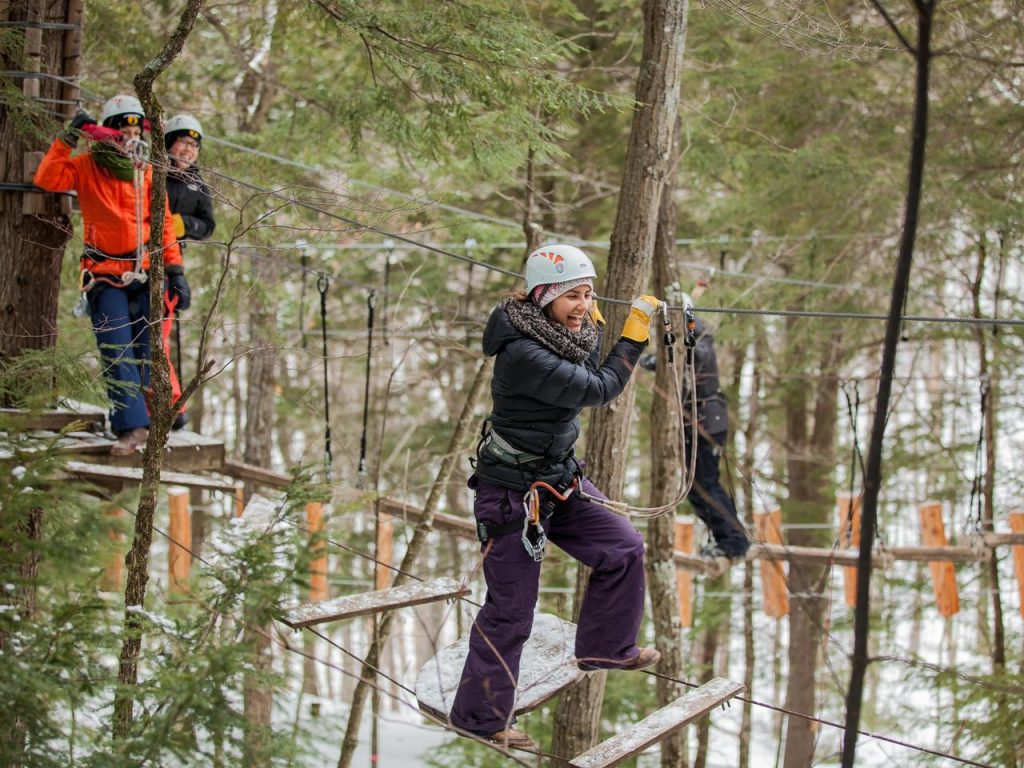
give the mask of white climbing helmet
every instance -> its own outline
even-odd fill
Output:
[[[592,262],[584,252],[575,246],[562,244],[541,246],[529,256],[526,263],[526,289],[529,294],[536,286],[587,278],[595,278],[597,274]]]
[[[108,127],[122,127],[118,125],[112,125],[116,118],[123,117],[137,117],[136,121],[127,120],[118,122],[142,126],[144,118],[144,110],[140,102],[136,97],[125,94],[120,94],[111,98],[103,105],[100,118],[101,125]]]
[[[164,127],[164,134],[166,139],[176,139],[180,137],[173,134],[184,133],[197,141],[201,141],[203,137],[203,130],[199,121],[193,116],[189,114],[177,114],[170,118]]]

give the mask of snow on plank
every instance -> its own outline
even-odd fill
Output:
[[[397,587],[345,596],[326,601],[301,605],[280,620],[295,629],[389,610],[458,597],[467,594],[469,590],[454,578],[447,577],[425,582],[420,582]]]
[[[120,485],[131,482],[141,482],[143,474],[142,468],[134,467],[124,467],[69,461],[63,466],[66,475],[107,485]],[[161,484],[178,485],[194,488],[234,492],[234,483],[211,477],[172,471],[162,471],[160,477]]]
[[[537,613],[534,618],[532,632],[523,649],[516,695],[515,713],[519,715],[531,711],[550,699],[563,689],[577,682],[587,674],[577,669],[574,656],[576,626],[551,614]],[[442,720],[447,720],[468,652],[468,635],[441,651],[422,668],[417,677],[415,688],[418,704],[422,710]]]
[[[613,737],[572,759],[569,764],[577,768],[610,768],[634,756],[653,744],[660,741],[684,725],[696,719],[740,693],[744,689],[744,685],[721,678],[715,678],[698,688],[686,694]]]

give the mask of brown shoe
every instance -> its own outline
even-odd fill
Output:
[[[577,661],[578,668],[584,671],[594,671],[604,669],[613,669],[629,671],[638,671],[654,666],[661,658],[661,653],[654,648],[642,647],[637,655],[631,659],[623,662],[608,661],[594,659]]]
[[[135,428],[119,436],[116,442],[111,446],[110,453],[115,456],[128,456],[133,454],[138,450],[143,448],[148,438],[149,431],[148,428]]]
[[[537,751],[537,746],[533,739],[526,733],[512,728],[508,728],[496,733],[483,737],[487,741],[509,749],[515,749],[531,751]]]

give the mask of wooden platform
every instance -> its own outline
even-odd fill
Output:
[[[121,467],[72,461],[68,461],[64,467],[64,474],[69,477],[89,481],[99,485],[119,489],[127,484],[141,483],[143,472],[142,467]],[[234,493],[235,487],[234,482],[203,475],[170,471],[161,471],[160,483],[167,485],[179,485],[187,487],[222,491]]]
[[[572,759],[569,764],[577,768],[609,768],[633,757],[648,747],[662,740],[680,728],[698,718],[737,695],[744,690],[744,685],[719,678],[715,678],[699,688],[690,692],[600,744]]]
[[[523,650],[516,696],[515,714],[519,715],[537,708],[565,688],[578,682],[586,673],[578,669],[574,660],[576,626],[551,614],[539,613],[535,615],[532,633]],[[441,651],[422,668],[416,679],[415,689],[419,707],[432,716],[445,720],[453,702],[468,652],[468,635]]]
[[[469,589],[455,579],[449,577],[426,582],[418,582],[398,587],[345,596],[326,601],[301,605],[288,613],[281,621],[294,629],[391,610],[460,597],[468,593]]]
[[[62,408],[39,411],[13,408],[0,408],[0,422],[7,422],[21,431],[36,430],[44,430],[58,432],[72,427],[83,430],[102,432],[105,422],[106,414],[100,409],[70,409]]]

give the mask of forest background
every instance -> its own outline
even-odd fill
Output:
[[[613,277],[632,255],[613,252],[636,110],[637,81],[645,76],[645,21],[671,9],[682,16],[677,126],[665,189],[676,216],[662,261],[636,261],[635,285],[655,291],[711,279],[703,316],[714,328],[732,420],[724,473],[752,530],[753,513],[779,507],[787,544],[826,547],[839,543],[836,493],[862,490],[861,468],[878,382],[885,322],[824,315],[887,312],[904,213],[915,94],[914,35],[923,7],[934,13],[927,159],[906,315],[1021,319],[1022,12],[1019,3],[791,3],[429,2],[203,2],[182,50],[153,87],[166,113],[194,112],[207,132],[200,163],[215,198],[218,226],[213,242],[189,246],[184,257],[196,300],[181,324],[183,374],[195,376],[203,353],[216,362],[190,404],[194,430],[224,438],[229,454],[298,477],[279,514],[298,522],[303,501],[330,488],[329,573],[332,596],[370,588],[377,521],[363,502],[345,502],[337,488],[358,487],[469,518],[467,443],[451,449],[479,367],[482,324],[533,246],[554,239],[581,243],[598,261],[600,295],[616,301],[633,297]],[[241,536],[229,500],[196,497],[192,541],[198,564],[191,601],[175,601],[155,567],[145,607],[140,679],[130,722],[110,726],[122,697],[115,672],[125,624],[123,595],[98,590],[105,566],[118,553],[109,508],[138,501],[96,499],[50,481],[61,459],[55,452],[3,469],[3,685],[4,763],[25,765],[318,764],[337,759],[359,659],[372,647],[373,626],[357,622],[299,638],[274,631],[271,617],[305,593],[310,550],[303,530]],[[988,765],[1020,765],[1024,647],[1013,563],[1005,547],[991,564],[959,564],[960,614],[939,617],[924,564],[903,563],[875,573],[863,728],[895,741],[861,739],[860,765],[954,764],[898,742]],[[879,540],[888,547],[919,542],[918,505],[938,500],[953,542],[1005,524],[1021,497],[1019,326],[906,321],[896,362],[878,514]],[[837,569],[790,565],[788,618],[766,616],[755,563],[697,583],[693,627],[675,628],[682,680],[701,680],[713,673],[747,682],[750,698],[841,724],[845,711],[854,624]],[[843,730],[745,702],[644,759],[665,765],[807,765],[836,763]],[[62,263],[55,329],[38,344],[3,338],[3,400],[40,407],[62,400],[103,403],[90,328],[72,316],[81,236],[75,228]],[[79,99],[93,115],[162,49],[187,3],[86,3]],[[388,754],[375,730],[392,720],[421,724],[403,688],[434,650],[467,630],[475,608],[462,603],[400,618],[372,699],[371,751]],[[652,375],[638,374],[615,470],[624,497],[647,503],[665,489],[659,389]],[[25,29],[0,26],[0,134],[44,150],[70,105],[26,99],[18,73],[26,68]],[[652,709],[664,693],[655,682],[611,677],[598,696],[601,733],[617,731]],[[415,574],[465,576],[476,563],[476,545],[442,533],[430,540]],[[542,608],[570,617],[576,576],[573,564],[554,551],[545,564]],[[0,268],[51,235],[31,237],[8,190],[0,214]],[[504,758],[475,744],[449,738],[417,759],[432,765],[488,765]],[[0,4],[0,19],[67,20],[70,3],[18,0]],[[556,702],[521,721],[545,746],[567,713]],[[9,315],[32,315],[14,279],[1,290]],[[734,309],[818,312],[814,318],[738,313]],[[396,564],[414,533],[398,526]],[[474,431],[488,411],[485,396],[470,413]],[[322,471],[328,435],[332,461],[329,478]]]

